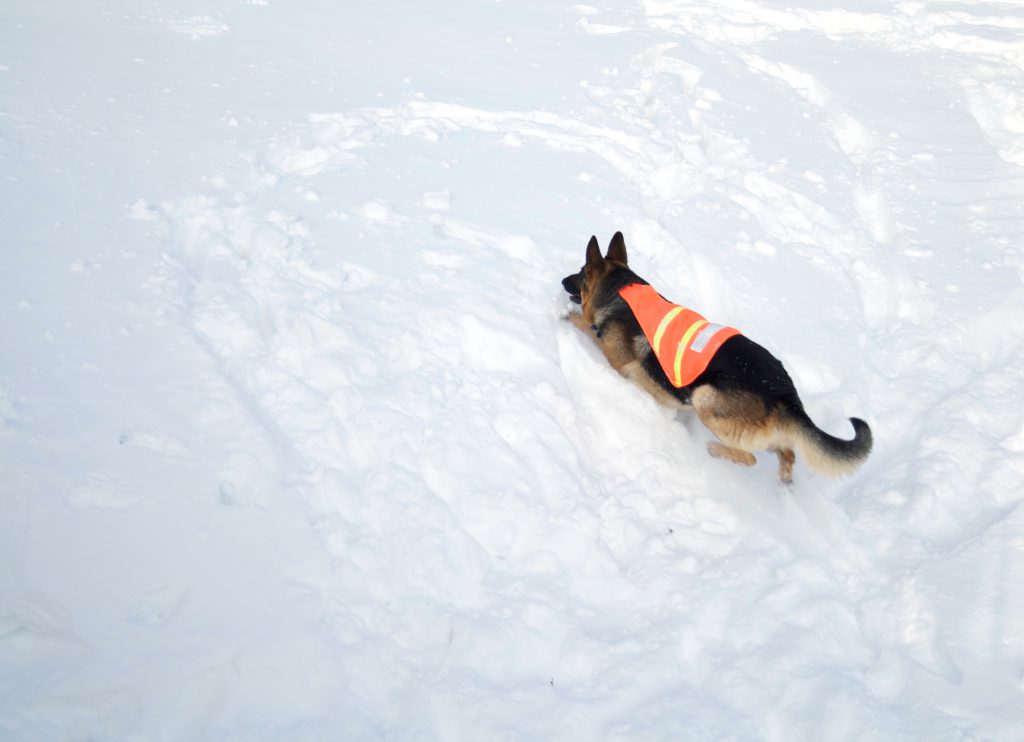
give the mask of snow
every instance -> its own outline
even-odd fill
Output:
[[[0,736],[4,739],[363,739],[1024,740],[1024,169],[1024,11],[1017,3],[644,0],[640,3],[456,2],[439,5],[209,0],[46,4],[9,0],[0,9],[0,298]],[[853,478],[826,481],[797,463],[795,486],[778,489],[771,455],[749,470],[707,457],[708,434],[692,418],[662,408],[611,370],[591,342],[562,319],[571,307],[558,281],[580,266],[588,237],[623,230],[634,268],[668,296],[742,330],[772,350],[792,372],[812,418],[844,437],[852,414],[872,423],[876,451]]]

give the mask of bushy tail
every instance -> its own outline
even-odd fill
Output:
[[[856,434],[852,440],[844,440],[833,436],[819,429],[804,412],[796,416],[796,428],[793,440],[796,449],[811,468],[821,474],[834,477],[852,473],[868,456],[872,449],[873,437],[869,425],[863,420],[856,418],[849,418]]]

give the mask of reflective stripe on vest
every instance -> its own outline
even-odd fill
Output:
[[[713,357],[726,339],[741,333],[734,328],[709,322],[700,314],[690,309],[668,302],[649,285],[633,284],[620,289],[619,295],[626,301],[651,345],[669,381],[677,388],[691,384],[707,367]]]

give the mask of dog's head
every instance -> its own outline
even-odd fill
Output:
[[[586,261],[579,272],[565,277],[562,281],[563,287],[574,303],[580,304],[585,320],[592,321],[593,310],[592,299],[602,280],[615,269],[627,267],[627,253],[622,232],[616,232],[610,242],[606,255],[602,257],[596,236],[591,237],[586,249]]]

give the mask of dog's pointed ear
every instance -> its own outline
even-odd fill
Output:
[[[596,236],[592,236],[587,246],[586,255],[586,266],[599,266],[604,262],[604,258],[601,255],[599,244]]]
[[[627,254],[623,234],[617,231],[612,238],[606,255],[606,259],[616,261],[627,265]]]

